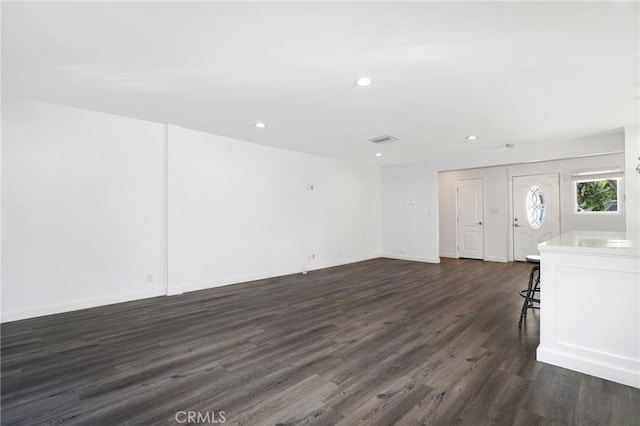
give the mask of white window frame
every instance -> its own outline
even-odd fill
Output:
[[[621,195],[621,191],[622,177],[596,177],[594,178],[587,178],[575,179],[573,182],[573,208],[574,214],[581,215],[614,215],[621,214],[623,201]],[[577,185],[580,183],[601,181],[605,181],[608,180],[617,180],[616,189],[617,211],[580,211],[578,208],[578,194]]]

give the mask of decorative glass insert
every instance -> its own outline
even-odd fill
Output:
[[[577,212],[618,212],[618,179],[602,179],[600,180],[580,181],[576,182],[576,194]]]
[[[540,228],[544,221],[545,215],[545,205],[544,196],[541,189],[535,185],[528,190],[526,201],[527,218],[531,227],[535,229]]]

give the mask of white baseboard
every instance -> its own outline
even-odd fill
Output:
[[[293,267],[280,270],[263,273],[234,276],[214,281],[206,281],[194,283],[185,283],[182,287],[185,292],[195,291],[213,288],[247,282],[301,273],[304,271],[311,271],[350,264],[362,261],[374,259],[380,257],[377,253],[365,256],[322,262],[315,262],[299,267]]]
[[[484,261],[497,262],[504,263],[508,263],[508,259],[503,257],[493,257],[489,256],[484,258]]]
[[[302,268],[289,268],[282,270],[269,272],[265,273],[242,275],[221,279],[221,280],[184,283],[182,287],[184,292],[189,292],[214,288],[224,286],[236,284],[258,280],[283,276],[302,272]]]
[[[167,287],[166,294],[168,296],[178,295],[183,293],[183,288],[181,285],[177,285],[175,286],[171,286]]]
[[[400,254],[382,253],[381,257],[394,259],[412,261],[428,263],[433,263],[437,264],[440,263],[440,258],[433,258],[414,256]]]
[[[370,255],[347,259],[342,259],[331,261],[314,263],[298,267],[289,268],[282,270],[256,274],[237,276],[216,281],[209,281],[197,283],[189,283],[162,288],[138,291],[97,298],[74,301],[67,303],[13,311],[3,311],[1,317],[2,323],[73,311],[101,306],[159,296],[169,296],[181,294],[185,292],[200,290],[251,281],[299,273],[304,270],[310,271],[349,264],[381,257],[377,254]]]
[[[607,363],[596,359],[602,357],[602,353],[594,354],[594,359],[590,359],[566,352],[538,346],[537,350],[537,354],[536,358],[538,361],[565,368],[626,385],[636,388],[640,388],[640,361],[617,357],[610,357]]]
[[[307,264],[306,271],[310,271],[329,268],[339,266],[350,264],[373,259],[379,258],[381,256],[378,254],[371,254],[369,255],[346,259],[338,259],[338,260],[316,263]]]
[[[503,257],[496,257],[488,256],[483,258],[484,261],[496,262],[505,263],[509,262],[507,258]],[[452,258],[456,259],[459,258],[456,253],[440,253],[440,257],[448,258]]]
[[[79,310],[101,306],[124,302],[165,295],[165,288],[159,288],[157,289],[143,290],[104,297],[80,300],[62,304],[44,306],[40,307],[21,310],[7,311],[3,311],[1,319],[2,323],[43,316]]]
[[[439,256],[441,257],[450,258],[458,258],[457,254],[453,253],[443,253],[441,252]]]

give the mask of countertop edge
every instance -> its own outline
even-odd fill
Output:
[[[540,253],[548,252],[569,253],[579,255],[594,255],[620,257],[640,258],[640,250],[629,248],[613,248],[609,247],[605,248],[583,247],[568,246],[548,245],[545,243],[538,244],[538,249]]]

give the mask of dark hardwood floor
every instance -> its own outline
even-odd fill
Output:
[[[410,425],[640,425],[640,390],[536,362],[535,351],[538,341],[538,311],[530,313],[525,328],[516,327],[522,301],[517,292],[526,285],[530,265],[444,259],[440,265],[378,259],[346,266],[185,294],[144,300],[10,323],[2,324],[2,424],[152,425],[176,423],[176,411],[199,411],[220,423],[222,410],[227,424],[258,425],[333,424]]]

